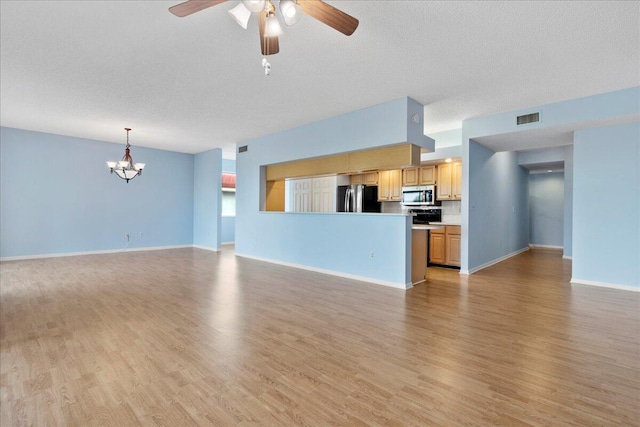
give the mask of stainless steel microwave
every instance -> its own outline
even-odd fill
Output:
[[[420,186],[402,187],[402,204],[405,206],[431,206],[440,204],[435,200],[436,196],[436,189],[434,185],[427,186]]]

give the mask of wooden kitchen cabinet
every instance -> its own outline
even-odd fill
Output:
[[[430,231],[429,263],[436,264],[460,267],[460,247],[461,235],[460,226],[447,226],[442,229]]]
[[[446,244],[445,233],[445,228],[437,230],[430,230],[429,255],[429,262],[437,264],[445,264],[445,248]]]
[[[458,162],[453,163],[452,172],[452,192],[454,200],[461,200],[462,192],[462,163]]]
[[[436,169],[435,165],[431,165],[427,166],[423,166],[419,168],[412,168],[403,170],[403,186],[433,185],[436,183]]]
[[[437,170],[437,183],[436,200],[461,200],[462,193],[461,189],[462,173],[462,165],[459,161],[454,163],[446,163],[438,165]]]
[[[436,165],[430,165],[428,166],[422,166],[419,170],[419,185],[436,185]]]
[[[402,170],[386,170],[384,171],[379,171],[378,176],[378,201],[401,201],[402,195]]]
[[[350,178],[350,182],[353,186],[353,184],[360,184],[377,186],[379,181],[379,176],[378,172],[367,172],[367,173],[351,175]]]
[[[446,226],[445,229],[446,244],[445,251],[445,264],[451,266],[460,266],[460,251],[461,233],[460,226]]]
[[[402,173],[403,175],[402,182],[403,180],[403,186],[417,186],[419,182],[419,168],[413,168],[409,169],[403,169]]]

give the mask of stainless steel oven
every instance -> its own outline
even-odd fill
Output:
[[[405,206],[429,206],[440,205],[435,199],[436,193],[435,194],[436,189],[434,185],[427,186],[422,186],[402,187],[402,204]]]

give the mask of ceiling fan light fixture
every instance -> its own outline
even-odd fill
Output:
[[[266,0],[242,0],[241,3],[250,11],[256,13],[258,13],[264,10],[266,2]]]
[[[279,4],[280,11],[284,19],[286,25],[291,26],[298,22],[301,16],[298,4],[293,0],[281,0]]]
[[[249,18],[250,20],[251,12],[242,2],[227,12],[231,15],[231,16],[242,28],[247,29]]]
[[[283,31],[278,20],[276,15],[272,12],[269,12],[266,18],[264,34],[265,37],[274,37],[283,34]]]

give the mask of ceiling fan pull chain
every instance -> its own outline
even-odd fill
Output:
[[[262,61],[262,65],[264,69],[265,75],[270,75],[271,71],[271,66],[266,57],[263,57]]]

